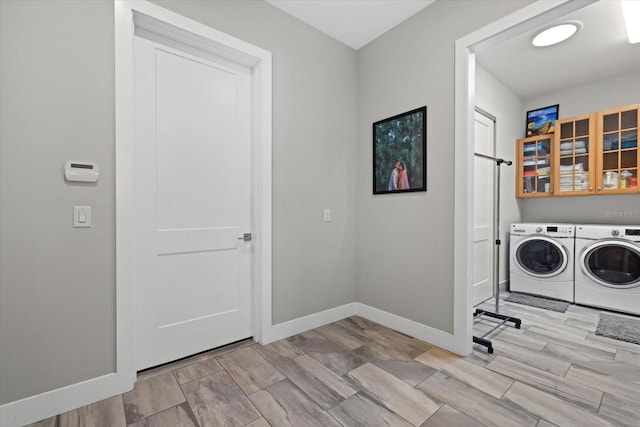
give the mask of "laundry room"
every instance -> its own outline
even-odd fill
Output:
[[[637,140],[640,69],[640,56],[632,54],[637,45],[628,41],[620,5],[616,2],[596,2],[487,49],[476,52],[476,110],[492,118],[495,125],[495,157],[512,163],[499,165],[490,171],[495,175],[499,168],[501,179],[498,192],[476,188],[474,195],[478,199],[499,197],[499,220],[494,226],[499,232],[499,285],[501,291],[508,290],[640,315],[640,248],[638,234],[640,227],[640,196],[637,183],[639,157]],[[564,41],[548,47],[533,47],[532,38],[555,24],[569,24],[575,26],[575,35]],[[556,123],[528,139],[526,124],[527,113],[556,106]],[[621,140],[619,145],[601,145],[614,131]],[[527,152],[527,147],[536,151],[536,157]]]

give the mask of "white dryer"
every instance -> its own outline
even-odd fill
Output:
[[[510,291],[520,292],[563,300],[570,302],[574,302],[574,244],[575,226],[567,224],[520,223],[511,225],[510,236]]]
[[[631,226],[611,225],[577,225],[576,230],[575,302],[581,304],[593,306],[640,315],[640,225]]]

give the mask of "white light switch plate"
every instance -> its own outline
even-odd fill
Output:
[[[326,222],[330,222],[331,220],[331,210],[329,209],[324,209],[324,221]]]
[[[78,228],[86,228],[92,226],[91,215],[91,206],[73,206],[73,227]]]

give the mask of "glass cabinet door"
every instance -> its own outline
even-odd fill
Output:
[[[598,113],[598,126],[599,146],[597,186],[598,194],[613,194],[634,193],[638,192],[638,166],[640,162],[640,156],[638,148],[638,133],[639,111],[638,105],[630,106]]]
[[[593,140],[595,127],[595,114],[591,114],[558,120],[556,124],[556,129],[554,153],[556,160],[554,164],[555,178],[555,195],[570,195],[593,194],[594,180],[593,172],[594,166],[593,148],[595,144]]]
[[[551,195],[552,188],[551,163],[552,135],[547,135],[531,137],[518,140],[517,166],[518,184],[516,191],[517,197],[542,197]]]

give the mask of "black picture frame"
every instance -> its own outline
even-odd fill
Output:
[[[427,191],[426,175],[427,159],[427,106],[419,108],[378,121],[373,124],[373,195],[382,194]]]
[[[525,136],[527,137],[547,134],[555,132],[555,123],[558,118],[559,108],[559,104],[538,108],[538,109],[527,111],[526,116]]]

